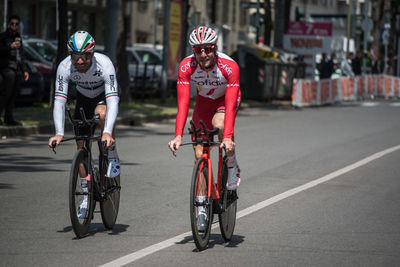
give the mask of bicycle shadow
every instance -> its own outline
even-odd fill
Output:
[[[221,246],[233,248],[238,247],[238,245],[244,242],[245,236],[239,235],[233,235],[231,240],[228,242],[225,241],[221,235],[222,234],[210,234],[210,237],[208,245],[208,249],[212,248],[216,245],[221,245]],[[176,244],[181,245],[191,242],[195,243],[192,235],[189,235],[185,237],[182,241],[176,242]],[[198,248],[193,248],[192,252],[202,252],[197,249]]]
[[[130,225],[122,224],[115,224],[115,225],[112,230],[106,229],[102,223],[91,223],[90,228],[88,233],[84,238],[91,236],[95,236],[97,234],[102,233],[106,233],[109,235],[118,235],[122,233],[127,231],[127,228],[131,226]],[[73,232],[72,226],[67,226],[60,230],[56,232],[61,233]],[[72,239],[77,240],[81,239],[74,236]]]

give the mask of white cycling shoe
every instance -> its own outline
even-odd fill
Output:
[[[120,175],[120,162],[118,158],[110,158],[107,172],[107,177],[112,178],[114,178]]]
[[[87,198],[89,197],[85,196],[82,202],[79,207],[77,214],[77,217],[80,219],[84,219],[86,216],[88,205]]]
[[[240,169],[238,165],[236,163],[235,166],[231,167],[228,167],[228,180],[226,186],[228,190],[236,190],[240,183]]]

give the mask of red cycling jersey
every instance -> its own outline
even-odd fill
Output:
[[[212,69],[208,71],[204,71],[197,62],[194,55],[189,56],[182,60],[179,66],[177,84],[177,89],[178,111],[176,121],[175,135],[182,135],[186,121],[190,102],[190,84],[193,83],[197,89],[196,109],[206,109],[211,107],[198,106],[198,99],[203,99],[207,101],[201,101],[203,106],[207,102],[221,102],[221,98],[224,97],[225,111],[225,117],[223,138],[232,138],[234,131],[235,116],[240,103],[241,97],[239,77],[239,68],[236,62],[231,58],[225,54],[217,51],[215,57],[216,63]],[[209,125],[211,121],[205,123]]]

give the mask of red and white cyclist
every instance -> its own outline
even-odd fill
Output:
[[[219,128],[220,130],[219,137],[222,141],[221,147],[225,145],[226,149],[228,170],[228,179],[227,186],[228,190],[236,190],[240,183],[240,169],[237,163],[235,155],[234,129],[235,119],[241,100],[241,96],[239,78],[239,68],[236,62],[231,58],[225,54],[217,51],[217,41],[218,37],[215,30],[209,27],[203,26],[198,26],[190,35],[189,42],[193,49],[193,54],[182,60],[179,66],[177,85],[177,90],[178,112],[176,118],[175,138],[168,143],[168,145],[171,151],[176,152],[182,143],[182,136],[187,117],[190,100],[190,85],[194,84],[197,89],[196,103],[192,118],[197,128],[201,126],[199,122],[203,119],[208,129]],[[199,210],[198,224],[199,230],[206,225],[203,221],[207,220],[205,213]],[[196,160],[202,157],[202,145],[195,145],[194,150]],[[204,192],[203,196],[199,196],[197,201],[201,202],[207,193]]]
[[[59,64],[57,71],[57,75],[53,114],[54,122],[56,130],[56,135],[50,138],[48,145],[51,147],[54,140],[58,147],[64,135],[65,109],[65,105],[67,101],[68,91],[68,85],[70,81],[76,84],[77,96],[77,100],[75,108],[74,119],[78,119],[82,120],[79,110],[81,106],[84,111],[86,118],[90,119],[96,114],[100,115],[99,123],[102,129],[102,135],[101,140],[107,142],[109,165],[107,176],[112,178],[120,175],[120,164],[115,143],[115,136],[114,127],[118,112],[119,97],[115,69],[111,60],[105,55],[100,53],[94,52],[95,44],[95,40],[88,32],[82,31],[78,31],[69,38],[67,45],[70,55]],[[87,211],[87,197],[85,197],[79,208],[78,213],[78,218],[84,218]],[[86,135],[90,132],[90,127],[82,127],[75,135]],[[85,191],[86,178],[83,170],[81,173],[81,183]],[[83,140],[77,140],[77,148],[80,149],[83,145]]]

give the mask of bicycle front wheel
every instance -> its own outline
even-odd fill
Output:
[[[104,226],[108,229],[112,229],[114,227],[117,217],[119,209],[120,195],[120,175],[114,178],[110,178],[106,176],[108,165],[108,159],[104,159],[100,161],[102,170],[101,172],[102,178],[101,176],[102,182],[102,187],[104,198],[101,200],[100,205],[101,215]]]
[[[212,186],[208,181],[208,176],[207,161],[203,159],[199,159],[196,164],[193,172],[191,184],[190,199],[190,204],[191,226],[192,232],[195,243],[198,250],[203,250],[207,248],[209,240],[213,218],[213,211],[212,206],[213,202],[212,200],[212,196],[206,198],[204,202],[200,203],[197,202],[196,198],[201,177],[204,177],[206,186],[206,192],[208,192],[208,187]],[[198,217],[198,207],[203,205],[207,217],[205,229],[199,231],[197,223]]]
[[[92,191],[92,181],[82,180],[81,176],[85,177],[89,174],[88,155],[83,149],[77,151],[74,157],[72,164],[70,173],[69,194],[69,203],[70,217],[73,230],[76,236],[79,238],[86,236],[89,230],[90,225],[93,211],[94,203]],[[83,203],[86,202],[86,205]]]
[[[226,190],[227,176],[227,167],[225,161],[222,168],[221,190],[220,195],[224,201],[225,211],[219,214],[219,223],[221,232],[223,239],[227,242],[231,240],[234,230],[236,221],[237,203],[237,198],[236,191]]]

